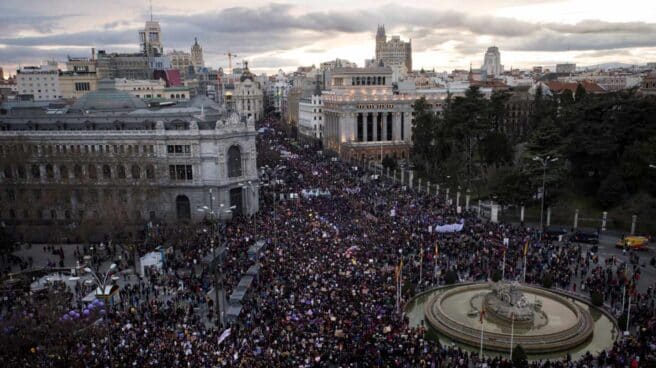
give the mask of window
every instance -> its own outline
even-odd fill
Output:
[[[131,168],[131,174],[133,179],[140,179],[140,175],[141,175],[139,166],[135,164],[133,164]]]
[[[109,165],[103,165],[102,170],[104,180],[105,179],[111,179],[111,169]]]
[[[89,164],[87,169],[88,171],[88,175],[90,179],[97,179],[98,177],[97,173],[97,169],[95,165],[93,164]]]
[[[24,166],[22,165],[18,165],[17,168],[18,177],[21,179],[25,179],[26,177],[26,171]]]
[[[193,180],[193,169],[192,165],[169,165],[169,172],[170,180],[180,181],[185,180]]]
[[[75,90],[78,91],[90,91],[90,83],[88,82],[76,82],[75,85]]]
[[[31,192],[33,193],[33,197],[35,201],[39,201],[41,198],[41,190],[39,189],[35,189]]]
[[[126,171],[124,166],[123,165],[119,165],[117,168],[117,177],[120,179],[125,179],[126,177]]]
[[[13,171],[11,166],[10,165],[6,165],[4,168],[4,177],[7,179],[12,179],[13,177]]]
[[[146,178],[151,180],[155,178],[155,169],[153,165],[151,164],[146,167]]]
[[[228,153],[228,177],[230,178],[234,177],[238,177],[242,175],[241,158],[240,146],[234,145],[229,148]]]
[[[76,179],[81,179],[82,177],[82,168],[81,166],[76,164],[74,167],[74,171],[73,171],[75,180]]]
[[[69,176],[68,170],[66,166],[65,165],[61,165],[63,166],[60,166],[60,175],[63,181],[64,180],[68,180]]]
[[[31,168],[33,178],[35,179],[39,179],[41,175],[40,174],[40,169],[39,165],[34,164]]]

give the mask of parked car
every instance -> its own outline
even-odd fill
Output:
[[[548,227],[544,229],[542,236],[543,239],[548,240],[552,240],[556,241],[560,239],[569,232],[566,229],[562,227],[557,227],[551,226],[553,227]]]
[[[641,236],[625,236],[616,243],[617,248],[626,248],[630,250],[647,250],[648,238]]]
[[[595,244],[599,244],[599,233],[596,231],[590,231],[578,230],[570,236],[570,241],[575,242],[582,243]]]

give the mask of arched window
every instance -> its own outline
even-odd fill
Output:
[[[238,177],[242,175],[241,159],[241,153],[239,145],[234,145],[229,148],[228,153],[228,177],[230,178],[234,177]]]
[[[146,166],[146,178],[149,179],[154,179],[155,177],[155,169],[153,165],[151,164]]]
[[[117,177],[120,179],[125,179],[126,177],[126,171],[124,166],[123,165],[119,165],[117,168]]]
[[[53,179],[54,177],[54,170],[52,164],[48,164],[45,166],[46,174],[47,178],[49,179]]]
[[[76,164],[74,167],[74,175],[75,179],[81,179],[82,177],[82,168],[81,166]]]
[[[59,171],[60,171],[60,175],[63,181],[64,180],[68,180],[69,176],[68,170],[67,166],[63,165],[61,165]]]
[[[131,174],[133,179],[140,179],[141,171],[140,173],[140,168],[138,165],[134,164],[131,167]]]
[[[41,167],[40,169],[39,165],[32,165],[32,177],[35,179],[39,179],[41,176]]]
[[[25,179],[26,177],[26,170],[24,166],[22,165],[18,165],[17,168],[18,177],[21,179]]]
[[[12,179],[13,177],[13,171],[11,166],[10,165],[6,165],[4,168],[4,175],[5,179]]]
[[[111,179],[111,169],[109,165],[103,165],[102,170],[103,178],[106,179]]]
[[[97,179],[98,175],[97,174],[97,169],[95,165],[93,164],[89,164],[88,167],[88,175],[90,179]]]
[[[189,215],[191,214],[190,207],[190,202],[188,197],[184,195],[180,195],[176,197],[176,208],[177,216],[178,220],[189,220],[191,216]]]

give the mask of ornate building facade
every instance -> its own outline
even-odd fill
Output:
[[[191,51],[191,61],[192,65],[196,68],[205,67],[203,55],[203,51],[202,47],[198,44],[197,38],[196,37],[193,46],[192,44]]]
[[[381,61],[386,66],[392,67],[405,66],[405,72],[412,72],[412,49],[411,40],[407,42],[401,41],[400,36],[392,36],[388,42],[385,30],[384,25],[378,27],[376,38],[375,57],[376,61]]]
[[[263,116],[264,111],[263,104],[263,91],[260,83],[256,81],[255,75],[251,73],[246,62],[245,67],[238,81],[233,84],[226,84],[224,90],[224,101],[228,107],[235,110],[243,119],[253,119],[258,122]]]
[[[63,109],[55,114],[31,107],[15,107],[0,117],[0,220],[12,233],[21,234],[26,241],[39,234],[47,238],[53,230],[65,228],[69,233],[97,232],[97,226],[118,225],[125,226],[156,222],[198,221],[211,215],[196,210],[204,206],[219,218],[256,212],[258,208],[255,132],[253,119],[242,119],[235,113],[230,114],[204,96],[199,96],[185,105],[151,110],[138,98],[116,89],[102,80],[98,90],[82,97],[69,109]]]

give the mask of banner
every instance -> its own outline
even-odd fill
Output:
[[[464,226],[464,220],[462,220],[458,223],[449,224],[441,225],[436,225],[434,228],[436,233],[453,233],[462,231],[462,230]]]

